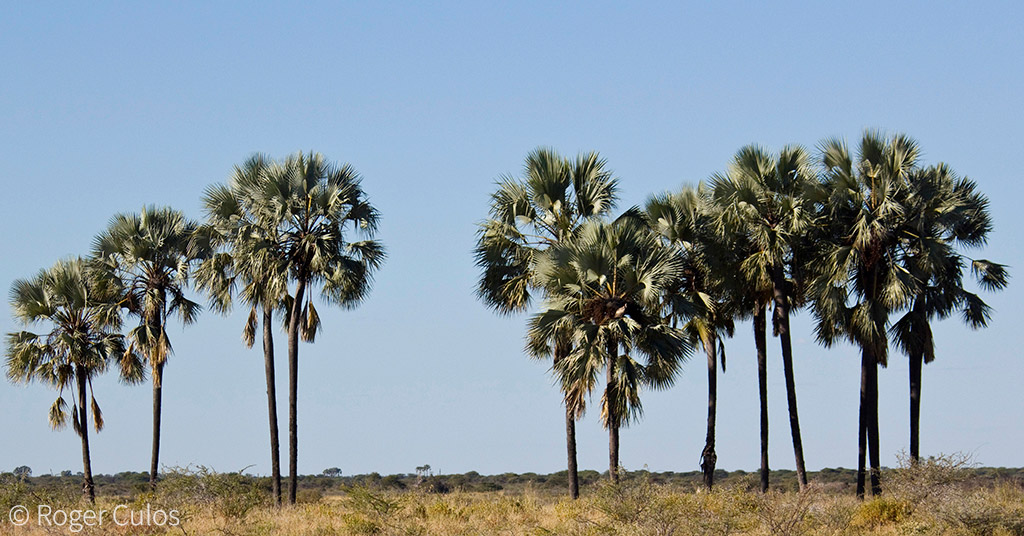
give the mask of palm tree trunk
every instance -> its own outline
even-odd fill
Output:
[[[708,490],[712,489],[713,483],[715,466],[717,461],[717,456],[715,452],[715,435],[717,392],[717,373],[716,338],[712,332],[704,343],[707,359],[708,385],[708,409],[706,442],[701,457],[701,467],[703,474],[703,483]]]
[[[566,435],[567,457],[567,475],[570,498],[576,500],[579,496],[578,468],[575,425],[577,413],[576,409],[567,397],[565,401]],[[570,352],[570,346],[563,341],[559,341],[555,343],[554,369],[557,369],[560,362],[567,357]]]
[[[150,476],[150,488],[155,490],[159,472],[159,455],[161,420],[162,394],[162,372],[165,364],[161,363],[154,367],[152,372],[153,394],[153,402],[152,406],[153,418],[152,441]]]
[[[609,470],[610,480],[615,484],[619,483],[620,478],[618,469],[619,465],[619,427],[616,423],[609,427]]]
[[[760,445],[761,453],[760,480],[760,489],[762,493],[767,492],[769,485],[769,461],[768,457],[769,429],[767,387],[766,352],[766,314],[764,305],[758,305],[755,311],[753,323],[758,367],[758,378],[760,405]]]
[[[295,504],[297,491],[297,452],[298,446],[297,423],[298,358],[299,326],[306,282],[300,274],[293,300],[288,332],[289,386],[289,480],[289,504]]]
[[[617,342],[611,340],[608,344],[609,358],[607,369],[607,384],[605,393],[607,408],[606,412],[608,421],[609,435],[609,477],[612,482],[617,484],[619,480],[619,450],[620,446],[619,435],[619,416],[615,414],[613,401],[616,396],[615,379],[616,372],[615,367],[617,360]]]
[[[865,493],[867,472],[865,466],[866,457],[870,459],[870,478],[872,495],[877,496],[881,494],[878,425],[878,405],[877,360],[873,352],[865,348],[862,351],[861,384],[859,418],[858,449],[857,498],[864,499]]]
[[[573,411],[568,406],[566,409],[566,426],[567,462],[567,473],[570,498],[576,500],[579,496],[579,489],[577,459],[577,453],[575,431],[575,416]]]
[[[265,369],[267,392],[272,472],[272,492],[275,506],[281,506],[281,484],[279,431],[276,398],[276,384],[273,339],[273,314],[271,308],[263,307],[263,342],[265,361]]]
[[[911,313],[909,362],[910,404],[910,455],[911,463],[915,464],[919,461],[920,419],[921,390],[922,386],[922,370],[924,362],[924,349],[932,344],[931,338],[932,334],[929,328],[925,306],[925,300],[920,297],[915,300]]]
[[[869,451],[871,489],[872,495],[876,497],[881,495],[880,474],[878,395],[878,370],[877,359],[873,359],[870,365],[869,375],[868,408],[867,435]]]
[[[790,425],[799,487],[802,492],[807,486],[807,482],[798,413],[793,365],[793,361],[789,318],[790,314],[789,299],[785,291],[786,282],[781,267],[776,267],[774,275],[774,293],[775,311],[773,316],[777,333],[780,338],[786,386]]]
[[[869,363],[873,363],[874,359],[866,348],[862,349],[861,379],[858,420],[858,466],[857,473],[856,494],[857,498],[863,500],[865,495],[866,460],[867,440],[867,412],[869,376]]]
[[[916,464],[919,460],[919,435],[921,392],[923,360],[923,353],[918,351],[912,351],[910,357],[909,373],[910,389],[910,458],[912,464]]]
[[[78,394],[78,405],[79,429],[82,447],[83,465],[83,495],[91,504],[95,504],[95,488],[91,468],[91,461],[88,434],[88,411],[86,403],[86,396],[87,378],[84,369],[80,366],[76,366],[76,374]]]

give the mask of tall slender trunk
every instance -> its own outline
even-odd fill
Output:
[[[919,461],[920,433],[920,413],[922,378],[922,370],[924,362],[924,350],[931,342],[932,334],[928,325],[924,299],[920,297],[915,300],[911,314],[911,340],[909,356],[910,412],[910,453],[911,463],[915,464]]]
[[[270,436],[270,443],[272,471],[272,489],[273,499],[276,506],[281,506],[281,479],[279,433],[276,397],[276,384],[273,339],[273,312],[269,307],[263,307],[263,346],[264,350]]]
[[[910,353],[909,375],[910,389],[910,456],[912,464],[916,464],[919,460],[920,407],[921,401],[922,372],[923,364],[923,352],[915,350]]]
[[[579,496],[579,488],[577,454],[575,425],[577,413],[574,403],[566,396],[565,401],[566,435],[567,459],[567,476],[570,498],[576,500]],[[556,341],[553,368],[557,373],[559,365],[569,354],[571,349],[570,345],[562,341]]]
[[[78,394],[78,413],[79,421],[78,425],[81,439],[83,462],[83,483],[82,490],[85,497],[91,504],[95,504],[95,489],[91,467],[91,462],[88,432],[88,408],[86,399],[87,377],[85,370],[80,365],[76,367],[76,374]]]
[[[807,486],[807,481],[797,405],[790,328],[790,307],[785,278],[781,266],[775,266],[773,278],[774,282],[773,289],[775,308],[774,317],[776,332],[780,338],[787,395],[789,418],[799,487],[802,492]]]
[[[152,409],[153,417],[152,442],[150,477],[150,488],[155,490],[159,473],[159,453],[161,428],[162,388],[163,379],[162,378],[164,363],[160,363],[154,367],[152,371],[153,399]]]
[[[701,455],[701,467],[703,474],[703,482],[706,488],[710,490],[713,485],[714,473],[717,457],[715,450],[715,437],[717,390],[717,372],[716,339],[713,331],[704,343],[707,359],[708,387],[708,408],[706,442]]]
[[[769,432],[766,353],[766,312],[763,304],[756,307],[753,321],[755,342],[757,354],[759,395],[760,407],[760,451],[761,455],[760,476],[760,489],[762,493],[767,492],[769,485],[769,460],[768,456]]]
[[[881,493],[880,476],[878,398],[878,369],[880,352],[886,352],[888,342],[884,339],[885,326],[876,326],[883,340],[862,342],[862,368],[860,412],[859,458],[857,494],[859,498],[863,498],[865,493],[864,472],[864,451],[867,450],[870,466],[871,495],[878,497]],[[870,268],[863,300],[873,307],[878,307],[880,292],[880,277],[878,265]]]
[[[619,416],[615,413],[613,399],[618,396],[615,386],[615,381],[618,344],[614,341],[608,342],[609,358],[607,369],[607,384],[605,393],[607,408],[606,413],[608,421],[609,437],[609,478],[614,483],[619,483],[619,450],[620,446],[619,435]]]
[[[881,496],[880,473],[878,395],[878,369],[877,358],[869,365],[868,406],[867,436],[869,451],[870,473],[871,490],[873,496]]]
[[[874,367],[875,359],[872,353],[867,348],[862,348],[861,373],[861,380],[858,419],[858,467],[857,472],[856,495],[858,499],[864,499],[865,493],[868,418],[869,412],[870,369]]]
[[[575,416],[573,411],[568,406],[566,409],[566,429],[567,461],[567,473],[570,498],[576,500],[579,496],[579,489],[576,442],[575,431]]]
[[[298,444],[297,421],[298,362],[299,323],[301,319],[302,305],[306,282],[304,277],[300,273],[292,306],[288,332],[289,388],[289,486],[288,496],[289,504],[295,504],[297,491],[297,458]]]
[[[870,463],[871,495],[878,496],[882,494],[882,468],[879,456],[879,370],[878,359],[867,348],[863,348],[860,355],[860,429],[857,435],[857,498],[863,499],[865,488],[865,472],[864,463],[865,453]]]

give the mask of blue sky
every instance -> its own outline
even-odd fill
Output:
[[[310,3],[304,6],[126,2],[84,6],[25,3],[6,7],[0,23],[0,171],[3,180],[0,288],[70,255],[85,254],[112,215],[153,203],[171,205],[199,219],[202,188],[227,179],[232,166],[258,150],[278,157],[308,149],[354,166],[383,217],[380,235],[390,254],[369,301],[357,311],[321,310],[325,329],[315,344],[300,347],[300,472],[405,473],[425,463],[442,472],[552,472],[564,468],[564,421],[546,363],[530,361],[521,353],[524,317],[498,318],[474,299],[473,236],[498,175],[519,172],[526,153],[543,144],[565,153],[598,150],[621,179],[623,208],[719,171],[743,144],[812,146],[829,135],[855,140],[866,127],[906,133],[920,141],[927,163],[947,162],[991,197],[995,227],[987,248],[975,254],[1020,268],[1024,252],[1014,236],[1022,224],[1018,132],[1024,121],[1024,42],[1017,32],[1024,8],[1015,2],[950,5],[920,2],[825,5],[817,3],[490,4]],[[269,473],[262,356],[240,344],[243,316],[205,314],[197,326],[172,326],[173,355],[166,371],[162,463]],[[992,327],[976,333],[951,320],[937,328],[938,358],[924,370],[922,453],[971,452],[982,465],[1021,466],[1024,363],[1019,358],[1022,291],[1016,279],[1006,292],[986,297],[996,311]],[[816,345],[805,312],[794,323],[795,368],[808,469],[855,465],[859,362],[851,346],[825,350]],[[696,471],[704,436],[706,375],[695,359],[670,391],[644,394],[645,417],[622,434],[622,462],[628,469]],[[81,468],[80,446],[72,431],[50,432],[45,415],[54,395],[43,386],[0,383],[5,438],[0,441],[0,471],[27,464],[38,473]],[[719,468],[754,470],[758,465],[757,386],[750,325],[741,324],[728,344],[729,370],[719,381]],[[92,440],[94,470],[105,473],[149,468],[150,387],[124,387],[108,376],[95,385],[108,427]],[[895,354],[880,376],[882,464],[895,466],[897,453],[908,446],[907,364]],[[772,467],[793,468],[778,342],[769,340]],[[593,411],[578,425],[581,468],[605,468],[607,440]],[[0,331],[18,330],[9,314],[0,315]]]

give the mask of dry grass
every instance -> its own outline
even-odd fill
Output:
[[[351,535],[440,536],[465,535],[569,535],[678,536],[689,535],[966,535],[1024,536],[1024,488],[1008,483],[986,488],[966,486],[960,476],[963,466],[952,459],[938,459],[904,467],[887,476],[887,494],[861,502],[848,495],[813,485],[805,492],[772,492],[764,495],[741,488],[722,487],[710,492],[687,492],[645,480],[617,486],[602,484],[577,501],[538,490],[434,494],[415,491],[387,491],[363,487],[349,487],[340,495],[308,496],[305,504],[277,509],[268,504],[265,496],[240,477],[204,472],[184,474],[164,482],[158,494],[137,496],[130,507],[180,509],[182,521],[178,527],[115,527],[108,519],[103,527],[85,528],[76,534],[161,534],[250,536],[283,534],[301,536]],[[8,522],[0,524],[0,535],[73,534],[67,527],[14,527]],[[97,508],[112,509],[116,503],[106,498]]]

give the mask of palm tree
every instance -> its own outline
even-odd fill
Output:
[[[912,232],[907,223],[908,178],[916,169],[919,151],[916,142],[901,134],[887,139],[877,133],[868,131],[862,138],[856,162],[843,141],[835,139],[827,140],[820,145],[826,173],[823,184],[830,195],[823,206],[825,239],[820,241],[822,250],[815,260],[816,275],[811,285],[818,340],[827,346],[845,337],[861,349],[861,387],[859,416],[857,496],[863,498],[865,491],[865,454],[870,455],[872,495],[881,494],[878,425],[878,367],[887,365],[888,347],[887,331],[890,314],[908,305],[917,292],[918,283],[903,266],[900,257],[900,246]]]
[[[600,372],[604,369],[606,380],[602,403],[601,421],[609,433],[609,478],[616,483],[619,477],[619,430],[641,415],[640,389],[644,385],[657,389],[670,387],[682,361],[691,349],[682,331],[668,325],[660,315],[665,291],[682,276],[682,263],[647,227],[639,211],[633,210],[611,223],[595,220],[584,223],[574,241],[550,246],[536,261],[535,278],[544,289],[546,297],[544,310],[531,318],[529,338],[531,345],[558,339],[563,334],[571,337],[571,351],[556,365],[565,392],[589,393],[596,386]]]
[[[723,373],[726,363],[723,336],[732,336],[734,328],[735,304],[729,289],[730,278],[724,277],[731,262],[734,250],[726,241],[726,236],[716,232],[712,207],[708,202],[707,194],[702,185],[696,189],[687,187],[680,192],[653,197],[647,202],[646,215],[650,226],[678,256],[683,265],[683,276],[666,291],[666,308],[672,322],[683,321],[683,330],[692,346],[700,345],[706,352],[708,378],[708,409],[706,442],[701,455],[701,465],[705,487],[712,489],[717,455],[715,451],[717,392],[717,375],[719,356]]]
[[[243,341],[250,349],[255,341],[257,328],[261,320],[269,420],[273,498],[276,505],[281,505],[280,453],[273,338],[273,314],[282,308],[287,296],[287,268],[274,256],[273,245],[279,241],[276,224],[259,220],[266,215],[260,204],[270,161],[265,155],[254,155],[241,166],[236,166],[228,185],[214,185],[207,188],[203,200],[208,224],[202,229],[210,235],[211,243],[226,250],[206,258],[196,271],[196,283],[209,294],[213,308],[222,313],[229,312],[236,287],[240,285],[239,297],[250,309],[243,332]]]
[[[353,309],[367,296],[371,288],[373,272],[384,262],[385,254],[382,244],[372,239],[377,229],[379,216],[377,210],[366,200],[358,173],[349,165],[334,166],[318,153],[298,153],[270,166],[253,205],[257,215],[256,223],[267,228],[265,236],[275,240],[268,247],[268,267],[282,267],[296,286],[285,298],[285,319],[288,335],[289,383],[289,504],[296,502],[298,434],[297,430],[298,340],[313,342],[320,323],[318,314],[312,302],[312,289],[319,285],[324,301]],[[353,232],[363,236],[366,240],[350,241],[345,235]],[[267,298],[276,299],[272,292]]]
[[[992,225],[986,197],[977,191],[976,184],[966,179],[958,178],[947,165],[941,164],[910,174],[907,203],[910,231],[903,246],[903,265],[918,283],[911,305],[903,316],[890,329],[891,336],[910,360],[910,454],[912,464],[919,460],[919,435],[922,365],[931,362],[935,356],[930,320],[934,318],[945,318],[960,308],[964,321],[974,329],[986,326],[989,319],[989,308],[979,296],[965,289],[962,283],[966,257],[956,251],[956,246],[973,247],[984,245]],[[1008,284],[1008,276],[1004,266],[982,259],[968,259],[980,285],[988,290],[1000,290]]]
[[[25,325],[41,324],[50,330],[41,334],[26,331],[8,333],[6,351],[7,376],[11,381],[28,383],[37,380],[58,390],[58,398],[50,408],[49,421],[54,430],[63,428],[67,420],[67,404],[63,397],[65,389],[72,393],[71,419],[73,428],[81,440],[83,464],[83,494],[90,503],[95,503],[95,488],[92,474],[88,429],[90,408],[94,428],[98,433],[103,427],[103,418],[92,389],[92,378],[106,371],[111,358],[120,361],[123,379],[130,382],[141,381],[143,370],[135,355],[125,350],[122,336],[119,332],[121,321],[115,290],[91,277],[82,258],[59,262],[31,279],[14,281],[11,292],[11,304],[15,317]]]
[[[719,208],[723,225],[728,232],[739,234],[751,247],[748,255],[739,262],[739,273],[756,288],[771,288],[773,307],[773,333],[780,338],[791,430],[798,481],[801,491],[807,487],[807,481],[798,414],[790,329],[790,311],[799,301],[800,251],[804,249],[815,218],[815,203],[820,200],[819,185],[806,150],[798,146],[786,146],[776,158],[758,146],[747,146],[737,152],[727,174],[716,174],[712,179],[715,201]]]
[[[476,295],[486,304],[502,315],[526,311],[534,292],[541,290],[533,280],[537,256],[552,245],[567,243],[574,238],[583,222],[606,215],[615,206],[617,181],[605,167],[607,163],[594,152],[579,155],[574,162],[564,158],[551,149],[539,148],[527,155],[523,180],[507,176],[499,181],[497,190],[491,197],[490,218],[481,225],[475,252],[476,262],[482,271]],[[579,498],[575,438],[575,423],[585,410],[585,399],[566,393],[566,434],[568,465],[568,482],[571,499]],[[559,370],[557,365],[571,350],[567,338],[556,342],[552,340],[554,371]],[[543,350],[529,353],[536,357],[543,357]]]
[[[201,309],[200,305],[185,296],[192,264],[207,255],[207,247],[196,236],[197,224],[175,209],[149,206],[134,214],[117,214],[111,221],[107,229],[94,240],[94,256],[106,280],[120,287],[122,294],[120,305],[139,319],[139,325],[128,332],[129,350],[141,354],[150,368],[153,390],[153,422],[150,484],[155,487],[158,478],[163,372],[172,348],[166,328],[169,317],[176,314],[184,325],[194,323]]]

